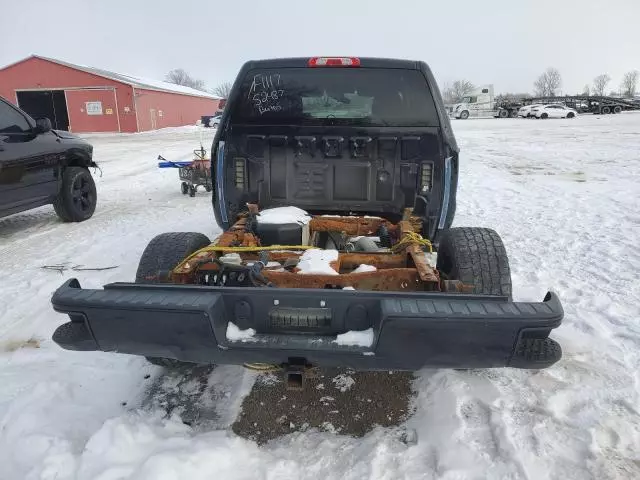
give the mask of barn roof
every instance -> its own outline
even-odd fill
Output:
[[[221,97],[205,92],[188,87],[174,84],[168,82],[124,74],[113,72],[107,70],[75,64],[60,60],[37,55],[31,55],[31,56],[19,61],[1,68],[1,70],[33,58],[36,58],[78,70],[112,80],[127,84],[137,88],[202,97],[214,99],[220,99]]]

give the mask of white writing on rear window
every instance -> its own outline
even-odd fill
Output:
[[[267,112],[275,112],[282,111],[283,107],[280,104],[280,99],[283,98],[285,92],[283,88],[280,88],[281,80],[280,74],[258,74],[254,75],[251,86],[249,90],[248,99],[253,101],[254,107],[261,115]]]

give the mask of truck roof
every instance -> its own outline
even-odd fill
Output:
[[[304,68],[309,66],[309,60],[312,58],[357,58],[360,62],[359,66],[362,68],[385,68],[408,69],[420,69],[419,64],[423,62],[411,60],[385,58],[367,57],[292,57],[290,58],[280,58],[256,60],[247,61],[243,66],[243,70],[258,68]]]

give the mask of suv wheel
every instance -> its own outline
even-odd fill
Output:
[[[97,195],[95,183],[91,174],[86,167],[66,167],[62,173],[62,182],[60,190],[53,204],[55,210],[58,216],[65,222],[80,222],[89,219],[93,214],[95,210],[97,201]]]
[[[461,112],[460,117],[460,119],[468,119],[469,117],[469,112],[465,110],[466,111]]]
[[[472,294],[494,295],[512,297],[512,286],[509,263],[505,247],[499,235],[493,229],[483,228],[462,227],[464,228],[452,228],[443,232],[440,242],[437,259],[437,268],[447,279],[458,280],[474,286]]]
[[[142,254],[136,274],[135,283],[146,284],[162,283],[161,276],[171,271],[183,260],[188,256],[211,243],[208,237],[200,233],[190,232],[172,232],[158,235],[152,239]],[[167,368],[178,368],[188,364],[174,359],[155,357],[146,357],[150,363]]]

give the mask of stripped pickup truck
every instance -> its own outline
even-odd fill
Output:
[[[438,88],[429,67],[423,62],[384,59],[316,57],[246,62],[233,87],[212,146],[213,200],[215,217],[223,232],[213,243],[201,233],[166,233],[153,238],[141,257],[135,283],[115,283],[98,290],[82,289],[77,280],[66,281],[52,296],[53,309],[70,317],[52,336],[59,345],[70,350],[115,352],[145,356],[152,362],[169,365],[174,363],[272,365],[283,367],[292,385],[301,385],[308,366],[342,366],[362,370],[416,370],[424,367],[455,368],[511,367],[536,369],[550,366],[561,358],[561,348],[548,334],[561,323],[563,311],[558,297],[550,291],[541,303],[513,302],[510,272],[506,250],[497,232],[486,228],[453,228],[460,153]]]

